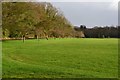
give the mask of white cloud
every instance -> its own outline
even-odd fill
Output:
[[[110,8],[115,9],[113,10],[118,10],[118,3],[120,0],[113,0],[111,3]]]

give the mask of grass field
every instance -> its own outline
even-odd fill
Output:
[[[51,39],[47,40],[43,39],[38,41],[36,40],[26,40],[25,43],[19,40],[3,41],[2,46],[3,54],[2,52],[3,62],[3,72],[2,74],[3,78],[62,78],[60,77],[69,78],[116,78],[119,76],[117,75],[118,69],[118,40],[116,39]]]

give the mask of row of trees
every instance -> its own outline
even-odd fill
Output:
[[[74,29],[77,31],[83,31],[84,34],[86,38],[119,38],[120,36],[118,32],[120,31],[120,30],[119,26],[108,26],[100,27],[96,26],[93,28],[86,28],[86,26],[84,25],[79,26],[81,27],[75,27]]]

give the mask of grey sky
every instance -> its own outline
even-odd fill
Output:
[[[52,2],[53,5],[61,10],[67,19],[74,25],[78,26],[82,24],[86,25],[88,27],[94,27],[96,25],[100,26],[111,25],[117,25],[118,23],[118,14],[117,16],[118,12],[117,9],[111,7],[111,2]]]

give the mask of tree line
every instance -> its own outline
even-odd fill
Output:
[[[10,38],[23,39],[23,42],[25,38],[38,38],[36,39],[42,38],[46,38],[47,40],[50,38],[66,38],[64,37],[71,38],[85,38],[83,37],[90,38],[104,38],[102,37],[109,38],[107,37],[114,38],[119,37],[118,34],[118,27],[110,26],[100,27],[88,28],[87,29],[85,25],[81,25],[80,27],[74,27],[66,18],[62,12],[55,7],[50,3],[46,2],[10,2],[3,2],[2,5],[2,37],[5,38]]]
[[[72,24],[67,20],[61,11],[54,7],[51,3],[45,2],[36,3],[34,2],[3,2],[2,5],[2,18],[3,38],[8,38],[6,37],[13,38],[26,38],[27,36],[34,35],[35,38],[44,38],[48,39],[49,37],[53,37],[57,38],[62,37],[73,37],[73,34],[72,34],[74,31]]]
[[[84,25],[80,25],[80,27],[75,27],[73,28],[77,31],[82,31],[84,34],[86,38],[120,38],[119,32],[120,30],[119,26],[108,26],[100,27],[102,26],[98,27],[100,26],[96,26],[92,28],[88,28]]]

